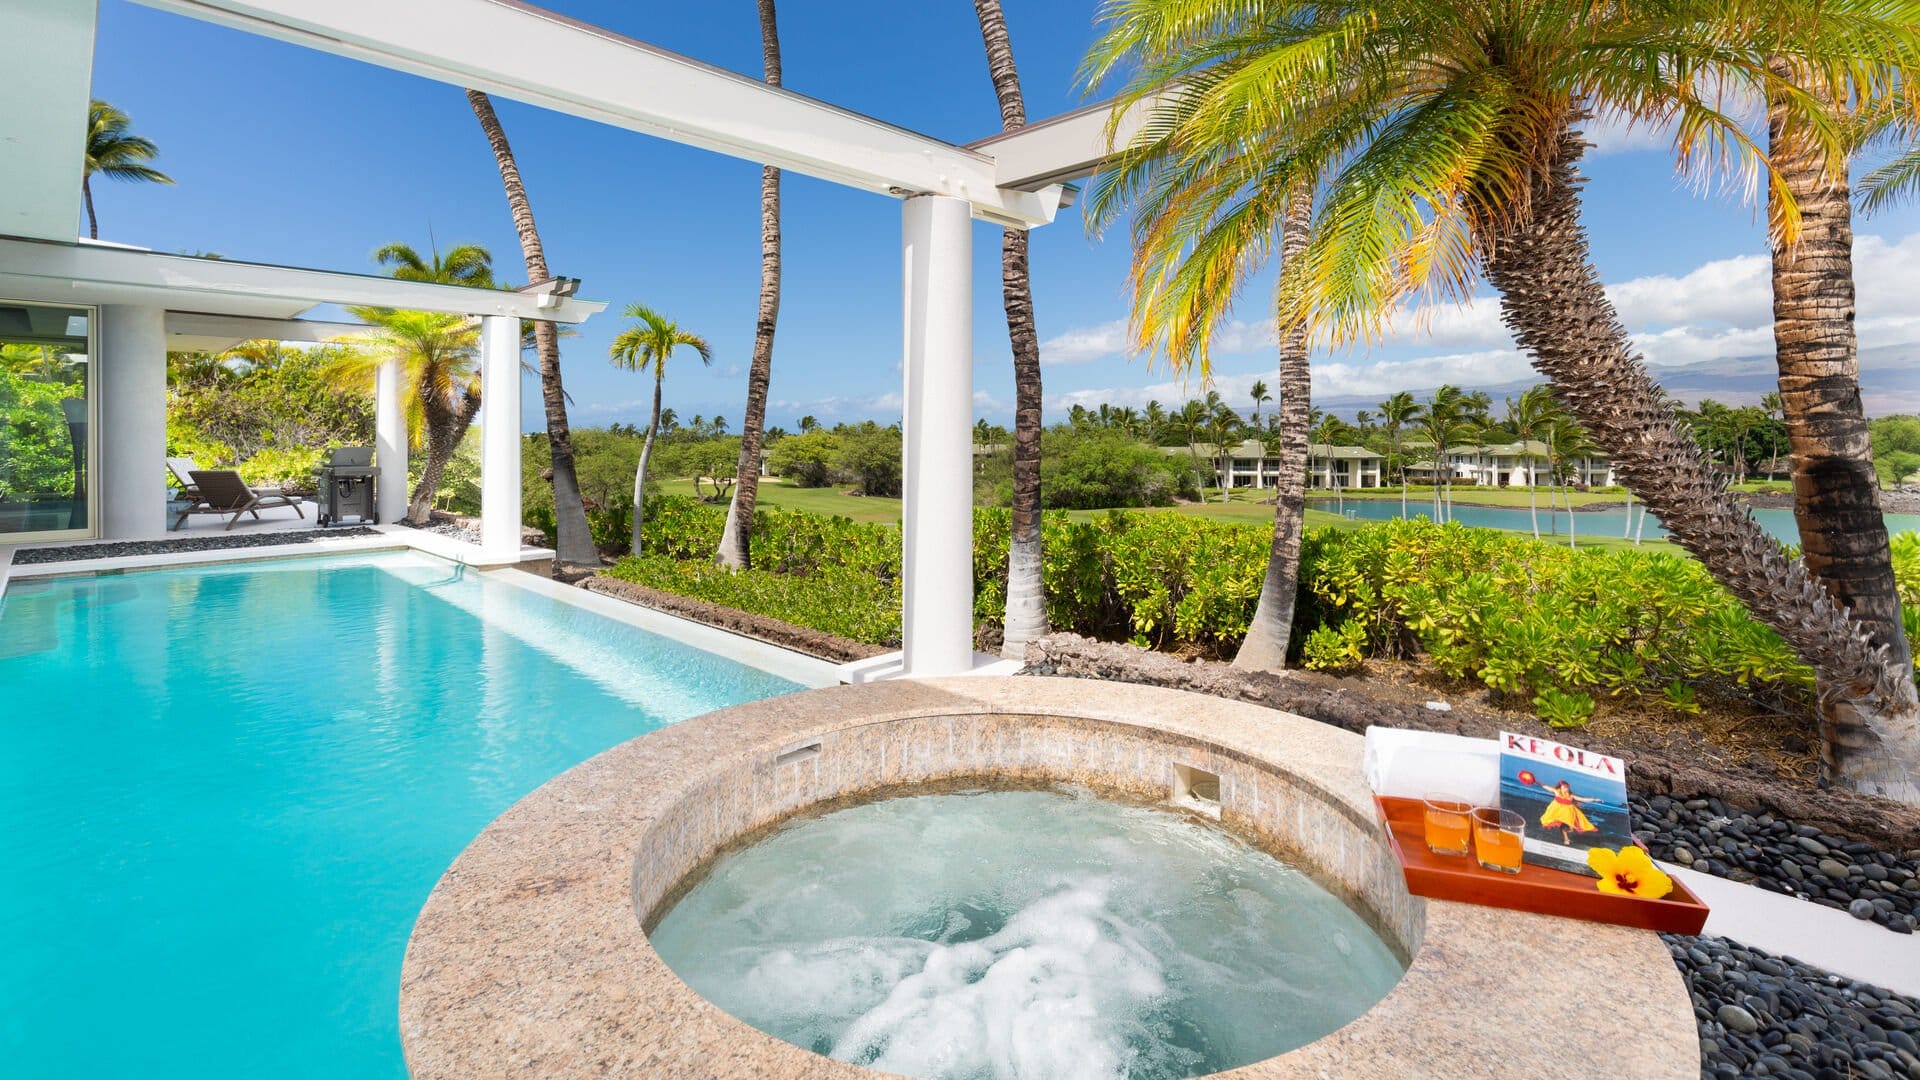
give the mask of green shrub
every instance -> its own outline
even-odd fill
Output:
[[[1596,704],[1590,695],[1577,692],[1563,692],[1549,688],[1534,697],[1533,703],[1539,715],[1552,728],[1574,728],[1584,726],[1591,718]]]
[[[841,567],[806,575],[792,575],[757,569],[737,572],[714,566],[710,560],[681,560],[658,555],[625,558],[609,571],[612,576],[650,587],[743,610],[874,645],[897,647],[900,643],[900,594],[897,582],[887,583],[867,574]]]
[[[308,494],[318,490],[314,472],[328,452],[320,448],[262,449],[239,466],[238,470],[249,485],[256,487],[277,487],[286,492]]]

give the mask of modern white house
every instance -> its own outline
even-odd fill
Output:
[[[961,146],[932,138],[514,0],[138,0],[150,7],[833,182],[901,201],[905,645],[885,674],[939,675],[973,670],[971,560],[973,221],[1026,230],[1048,224],[1075,193],[1065,182],[1092,173],[1137,131],[1151,100],[1109,126],[1112,107],[1100,104]],[[0,445],[0,547],[53,541],[156,538],[166,534],[165,378],[168,350],[219,349],[250,339],[330,340],[355,328],[301,318],[320,304],[384,306],[460,314],[481,320],[483,545],[503,563],[520,556],[520,321],[581,322],[605,306],[572,296],[578,282],[560,277],[513,293],[409,282],[365,275],[173,255],[76,240],[98,0],[0,0],[0,36],[9,43],[9,76],[0,86],[0,342],[41,348],[49,357],[40,418],[71,433],[70,469],[46,491],[11,491],[7,448]],[[405,497],[406,453],[397,370],[379,379],[376,462],[382,521],[396,520]]]
[[[1195,454],[1212,467],[1215,485],[1243,488],[1265,489],[1277,484],[1280,464],[1278,456],[1261,440],[1248,439],[1232,447],[1224,455],[1213,444],[1200,444],[1192,448],[1163,446],[1162,451],[1171,454]],[[1312,443],[1309,447],[1308,485],[1312,488],[1376,488],[1383,486],[1384,456],[1362,447]]]
[[[1424,483],[1434,483],[1436,475],[1449,478],[1454,482],[1494,487],[1538,485],[1548,482],[1550,454],[1548,444],[1538,440],[1500,444],[1458,444],[1447,451],[1445,465],[1437,470],[1431,454],[1432,443],[1408,439],[1402,445],[1404,452],[1415,458],[1406,465],[1408,480]],[[1610,486],[1617,483],[1610,460],[1606,456],[1592,455],[1567,460],[1563,465],[1567,477],[1574,486]]]

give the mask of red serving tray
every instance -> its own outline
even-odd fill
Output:
[[[1676,877],[1672,893],[1658,900],[1599,892],[1592,877],[1525,863],[1517,875],[1483,869],[1472,856],[1439,856],[1429,851],[1424,839],[1424,807],[1420,799],[1375,797],[1376,806],[1394,852],[1402,866],[1409,891],[1415,895],[1594,921],[1671,933],[1698,934],[1704,926],[1710,909]]]

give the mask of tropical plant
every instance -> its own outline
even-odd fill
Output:
[[[492,271],[491,253],[483,246],[470,244],[457,245],[443,255],[436,246],[428,256],[423,256],[414,248],[402,241],[385,245],[374,252],[373,259],[396,279],[481,288],[493,288],[496,284]]]
[[[1416,422],[1423,416],[1424,410],[1409,391],[1399,391],[1379,405],[1380,415],[1388,434],[1390,448],[1399,473],[1401,492],[1401,517],[1407,517],[1407,482],[1405,462],[1400,441],[1400,431]]]
[[[97,240],[99,233],[91,180],[97,174],[116,181],[173,184],[171,178],[150,164],[158,155],[158,148],[151,140],[133,134],[130,118],[116,107],[98,99],[92,99],[89,106],[82,186],[83,200],[88,220],[90,237]]]
[[[1304,522],[1307,476],[1310,466],[1307,428],[1311,412],[1309,344],[1304,326],[1295,323],[1280,334],[1277,381],[1280,392],[1274,522],[1268,561],[1257,605],[1247,635],[1235,655],[1234,666],[1246,669],[1276,671],[1284,667],[1288,655],[1299,587],[1298,568]],[[1282,226],[1281,246],[1282,274],[1292,260],[1297,260],[1308,242],[1313,206],[1313,188],[1303,183],[1289,195],[1290,204]],[[1265,387],[1257,382],[1256,409]]]
[[[712,364],[712,350],[704,338],[686,330],[646,305],[635,303],[625,308],[624,316],[638,322],[619,332],[610,347],[610,360],[616,367],[637,372],[653,371],[654,381],[650,419],[634,476],[632,521],[629,549],[636,555],[641,554],[647,468],[661,426],[663,385],[667,360],[677,349],[692,348],[704,364]]]
[[[782,254],[780,170],[763,164],[760,201],[761,227],[761,276],[754,345],[750,361],[739,454],[735,470],[737,478],[727,520],[714,557],[718,564],[736,570],[750,568],[752,556],[751,533],[754,525],[774,343],[781,295]],[[777,88],[783,79],[775,0],[757,0],[765,82]]]
[[[397,361],[406,392],[404,406],[417,443],[424,443],[426,456],[410,495],[407,522],[428,524],[439,487],[457,448],[480,410],[482,389],[478,367],[478,328],[463,316],[419,311],[355,308],[351,311],[372,329],[357,341],[361,347],[344,351],[330,368],[330,377],[341,385],[369,389],[375,371],[383,362]]]
[[[561,371],[558,328],[550,321],[533,322],[534,346],[539,368],[546,426],[557,562],[564,565],[598,565],[599,557],[587,518],[580,487]],[[544,250],[517,161],[488,95],[469,88],[465,94],[493,153],[522,250],[529,283],[539,283],[551,278]]]
[[[1833,781],[1910,799],[1920,795],[1909,769],[1920,757],[1920,705],[1909,670],[1890,663],[1802,563],[1789,558],[1713,479],[1700,452],[1661,403],[1592,262],[1580,214],[1582,127],[1595,115],[1617,122],[1675,124],[1682,163],[1734,162],[1759,171],[1783,202],[1775,226],[1788,233],[1799,224],[1789,193],[1722,101],[1748,91],[1792,113],[1815,146],[1839,141],[1820,100],[1772,72],[1780,59],[1819,71],[1876,71],[1912,56],[1919,22],[1906,0],[1831,0],[1809,19],[1804,5],[1750,0],[1632,0],[1597,7],[1582,0],[1528,0],[1492,5],[1464,0],[1393,0],[1331,5],[1278,0],[1252,5],[1224,0],[1113,0],[1084,70],[1089,83],[1124,77],[1112,116],[1144,103],[1150,119],[1093,191],[1090,212],[1102,222],[1133,206],[1135,346],[1161,346],[1176,363],[1203,360],[1211,333],[1230,309],[1245,268],[1266,248],[1290,186],[1323,178],[1326,187],[1300,273],[1284,275],[1279,318],[1351,339],[1377,327],[1411,297],[1461,297],[1484,269],[1519,344],[1666,529],[1820,672],[1825,776]]]
[[[1848,173],[1850,144],[1837,147],[1806,132],[1806,123],[1784,91],[1776,90],[1769,104],[1768,153],[1781,182],[1769,189],[1769,212],[1774,221],[1771,270],[1779,402],[1795,466],[1794,513],[1806,568],[1887,653],[1887,668],[1911,669],[1860,386],[1852,257],[1853,235]],[[1851,72],[1822,71],[1781,57],[1774,62],[1774,73],[1827,103],[1872,98],[1872,89],[1849,86]],[[1910,84],[1889,111],[1915,126]],[[1779,218],[1797,212],[1799,227],[1795,236]]]
[[[1537,482],[1533,442],[1539,441],[1558,411],[1558,407],[1552,396],[1550,388],[1544,385],[1535,385],[1522,392],[1518,400],[1507,398],[1507,423],[1521,444],[1521,458],[1526,467],[1532,535],[1537,541],[1540,537],[1537,509]]]
[[[1002,228],[1002,292],[1014,370],[1015,396],[1012,466],[1012,505],[1008,571],[1010,586],[1002,656],[1023,660],[1027,643],[1045,635],[1048,629],[1043,570],[1041,447],[1043,420],[1043,381],[1030,281],[1028,233],[1023,229]],[[1024,97],[1000,0],[973,0],[988,68],[1005,132],[1024,128],[1027,122]]]

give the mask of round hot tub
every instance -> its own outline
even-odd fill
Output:
[[[1206,1074],[1262,1060],[1313,1041],[1351,1022],[1392,989],[1405,964],[1359,914],[1297,867],[1243,842],[1200,816],[1101,797],[1086,788],[984,789],[909,794],[790,819],[762,839],[718,858],[647,933],[655,950],[673,971],[709,1001],[764,1032],[837,1059],[917,1078],[1118,1076],[1162,1080]]]
[[[632,740],[558,777],[499,818],[455,862],[427,901],[408,947],[400,1005],[407,1056],[414,1077],[555,1076],[735,1077],[992,1076],[1184,1077],[1230,1070],[1231,1076],[1430,1075],[1442,1060],[1462,1075],[1532,1077],[1599,1071],[1639,1077],[1694,1076],[1699,1052],[1690,999],[1659,938],[1639,931],[1412,897],[1375,821],[1360,769],[1360,737],[1295,716],[1197,695],[1116,683],[1024,677],[905,681],[796,694],[710,714]]]

